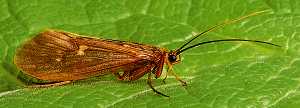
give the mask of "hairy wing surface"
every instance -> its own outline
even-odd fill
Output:
[[[127,43],[123,41],[104,40],[91,38],[79,37],[75,34],[50,30],[41,33],[32,39],[26,42],[17,50],[16,55],[14,59],[15,64],[23,71],[28,74],[39,79],[53,81],[62,81],[82,79],[92,76],[99,75],[104,75],[116,70],[134,67],[135,63],[143,63],[148,60],[150,62],[157,54],[155,47],[147,46],[142,46],[138,44],[132,43]]]

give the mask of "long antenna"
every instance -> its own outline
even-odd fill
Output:
[[[218,28],[224,27],[226,25],[237,22],[252,16],[259,15],[259,14],[267,12],[269,10],[262,10],[264,11],[259,11],[251,13],[247,15],[240,17],[236,19],[231,20],[227,20],[210,28],[196,35],[190,40],[180,47],[181,48],[176,49],[176,53],[177,52],[179,51],[187,45],[200,36],[205,34],[209,32],[217,29]]]
[[[266,44],[275,46],[280,47],[281,47],[281,46],[271,43],[262,41],[254,40],[240,39],[224,39],[222,40],[215,40],[203,42],[193,45],[181,50],[176,52],[177,55],[189,49],[200,46],[200,45],[212,43],[221,42],[225,42],[228,41],[226,42],[232,41],[230,42],[235,41],[244,41],[253,42]]]

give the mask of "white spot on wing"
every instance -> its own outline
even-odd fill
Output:
[[[59,62],[61,61],[61,58],[56,58],[55,60]]]
[[[87,47],[89,46],[81,45],[80,44],[79,49],[77,53],[77,55],[84,55],[85,54],[84,51],[89,48]]]

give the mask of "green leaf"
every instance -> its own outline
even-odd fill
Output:
[[[228,1],[222,0],[98,0],[0,0],[0,65],[0,107],[13,108],[23,107],[27,108],[42,107],[126,107],[193,107],[210,108],[227,107],[231,108],[240,107],[259,107],[280,108],[284,107],[293,108],[300,106],[300,69],[299,48],[300,37],[298,33],[300,20],[299,16],[300,10],[300,2],[293,0],[234,0]],[[201,32],[219,23],[246,15],[250,13],[264,10],[268,12],[257,16],[254,16],[211,32],[192,42],[193,44],[203,41],[218,39],[235,38],[259,40],[271,42],[283,46],[279,48],[262,44],[242,42],[232,42],[204,45],[185,52],[181,56],[182,62],[174,66],[174,71],[184,80],[188,83],[188,87],[182,87],[178,81],[172,76],[167,77],[166,84],[162,84],[162,78],[154,79],[154,84],[156,89],[170,96],[170,98],[163,97],[154,93],[146,83],[147,78],[143,77],[137,81],[127,82],[118,81],[113,75],[93,78],[58,87],[32,89],[23,87],[23,83],[18,77],[22,75],[13,63],[14,52],[18,46],[38,33],[48,28],[62,30],[95,37],[123,40],[147,44],[174,50],[191,38],[193,34]]]

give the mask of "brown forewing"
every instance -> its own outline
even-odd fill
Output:
[[[163,50],[159,49],[159,48],[147,45],[121,41],[90,38],[86,37],[82,37],[76,34],[65,32],[59,31],[49,30],[39,34],[35,37],[24,44],[17,50],[16,55],[14,59],[15,64],[24,72],[30,75],[39,79],[51,81],[65,81],[83,79],[93,76],[109,74],[110,72],[118,70],[128,71],[143,67],[144,66],[150,64],[160,64],[161,59],[164,54]]]

